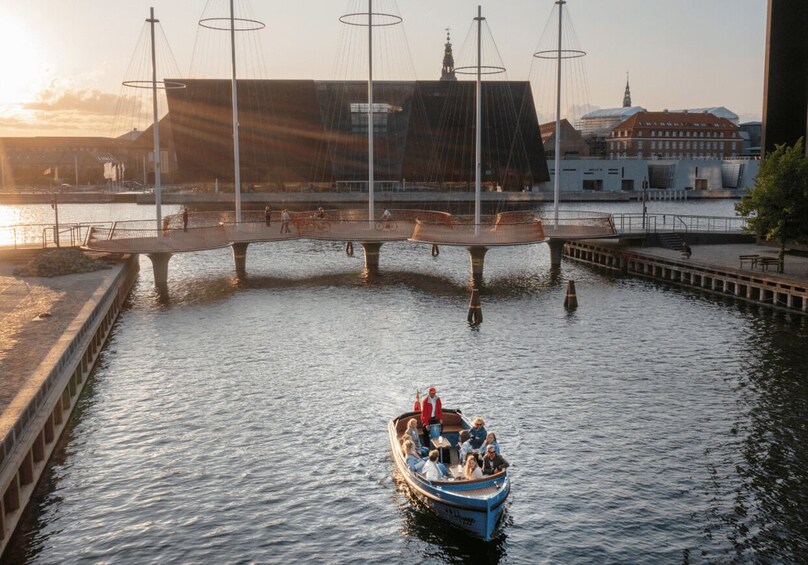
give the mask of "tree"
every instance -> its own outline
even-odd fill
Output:
[[[775,241],[780,244],[778,272],[783,272],[786,243],[808,238],[808,161],[806,157],[802,137],[790,149],[786,144],[776,146],[775,151],[766,155],[762,162],[753,188],[735,207],[736,211],[747,219],[747,231],[754,233],[769,241]]]

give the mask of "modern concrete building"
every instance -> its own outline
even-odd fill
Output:
[[[678,191],[689,190],[735,190],[752,188],[759,166],[759,159],[694,160],[594,159],[568,159],[560,161],[560,187],[563,192],[634,192],[642,190],[643,182],[647,180],[649,189]],[[549,161],[550,182],[541,186],[540,190],[552,190],[555,172],[554,161]]]

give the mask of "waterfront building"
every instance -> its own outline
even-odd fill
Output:
[[[739,133],[743,142],[741,155],[747,157],[760,157],[761,149],[762,122],[758,121],[754,121],[744,123],[739,125]]]
[[[661,112],[640,112],[633,115],[613,129],[608,139],[609,159],[633,157],[680,160],[733,158],[740,154],[742,147],[742,140],[737,126],[725,118],[708,113],[670,112],[666,110]]]
[[[271,80],[239,80],[240,159],[242,180],[248,183],[269,184],[282,191],[287,183],[301,183],[326,189],[343,186],[361,190],[367,187],[367,134],[368,130],[367,83],[356,81]],[[475,169],[474,115],[475,85],[472,81],[439,80],[435,81],[374,81],[374,172],[381,189],[422,184],[441,186],[452,183],[472,189]],[[507,190],[522,190],[549,179],[530,83],[526,81],[491,81],[482,83],[482,182]],[[231,88],[228,80],[182,79],[187,88],[166,91],[180,178],[186,182],[221,180],[231,181],[233,172]]]
[[[566,193],[581,192],[601,192],[624,193],[642,190],[643,182],[647,181],[650,189],[677,191],[693,190],[708,191],[730,191],[752,188],[761,161],[754,159],[628,159],[565,159],[560,162],[561,177],[560,182],[561,191]],[[542,191],[551,191],[555,172],[554,162],[549,162],[549,169],[551,181],[538,187]]]

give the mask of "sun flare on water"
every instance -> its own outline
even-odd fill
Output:
[[[6,18],[0,18],[0,105],[17,104],[32,101],[42,81],[43,65],[36,39],[18,20]],[[0,115],[4,111],[0,106]]]

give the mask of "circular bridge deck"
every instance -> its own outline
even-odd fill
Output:
[[[166,216],[166,229],[156,230],[152,221],[133,221],[115,222],[111,228],[91,228],[84,246],[89,250],[117,253],[179,253],[219,248],[238,243],[281,241],[301,238],[331,241],[357,241],[365,243],[380,243],[396,241],[410,241],[436,245],[473,246],[489,247],[533,244],[555,239],[583,239],[615,236],[616,232],[610,214],[566,212],[555,227],[552,218],[541,217],[531,212],[509,212],[483,217],[477,226],[470,216],[454,216],[444,212],[409,210],[393,210],[390,220],[369,219],[366,210],[326,211],[320,218],[316,212],[291,212],[286,226],[279,211],[273,211],[268,223],[262,210],[243,213],[242,222],[236,222],[234,212],[194,213],[188,215],[188,224],[184,228],[181,214]]]

